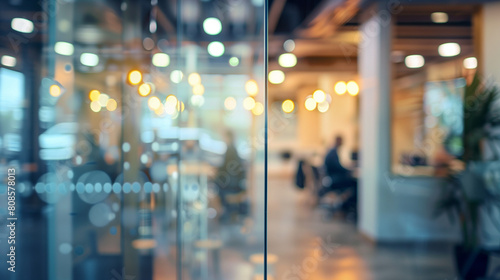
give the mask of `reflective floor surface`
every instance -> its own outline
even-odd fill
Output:
[[[275,279],[284,280],[300,280],[304,279],[315,280],[417,280],[446,280],[456,279],[452,258],[452,244],[386,245],[374,246],[357,231],[354,224],[345,222],[339,217],[326,217],[324,210],[312,207],[306,193],[295,188],[290,181],[270,178],[269,185],[269,252],[277,255],[278,261],[274,266]]]

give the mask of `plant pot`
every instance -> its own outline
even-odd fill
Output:
[[[454,246],[454,257],[457,273],[461,280],[475,280],[480,279],[485,277],[488,271],[489,257],[488,253],[478,247],[472,250],[466,249],[461,245]]]

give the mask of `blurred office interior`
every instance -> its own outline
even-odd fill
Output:
[[[2,177],[0,188],[0,220],[16,216],[16,273],[8,272],[9,228],[0,226],[1,279],[117,279],[252,279],[500,279],[500,97],[495,86],[500,80],[500,39],[497,28],[500,24],[500,2],[463,0],[432,1],[314,0],[39,0],[7,0],[0,2],[0,173],[16,170]],[[8,203],[14,180],[15,211]]]

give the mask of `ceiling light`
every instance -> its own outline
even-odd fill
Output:
[[[7,55],[3,55],[1,59],[1,64],[7,67],[14,67],[16,66],[17,60],[15,57]]]
[[[297,58],[294,54],[290,53],[280,54],[278,61],[280,66],[283,67],[287,68],[294,67],[297,63]]]
[[[11,22],[11,28],[16,31],[23,33],[29,33],[33,32],[34,28],[34,26],[33,22],[27,19],[23,18],[13,18]]]
[[[469,57],[464,59],[463,64],[464,68],[469,69],[473,69],[477,68],[477,59],[474,57]]]
[[[216,35],[220,33],[222,29],[222,25],[220,20],[216,18],[211,17],[206,19],[205,19],[203,23],[203,28],[206,33],[210,35]]]
[[[285,79],[285,75],[283,71],[279,70],[274,70],[270,72],[269,71],[268,79],[269,77],[269,82],[273,84],[279,84],[283,83]]]
[[[460,45],[456,43],[450,42],[451,43],[447,43],[441,44],[438,48],[438,52],[440,56],[445,57],[452,57],[457,55],[460,54],[461,50]]]
[[[170,63],[170,58],[168,54],[164,53],[157,53],[153,55],[152,60],[152,64],[157,67],[167,67]]]
[[[219,57],[223,55],[225,51],[225,47],[224,47],[223,43],[216,41],[212,41],[214,42],[209,43],[207,47],[207,50],[210,55],[214,57]]]
[[[56,53],[61,55],[70,56],[74,53],[74,47],[71,43],[65,42],[56,42],[54,49]]]
[[[340,81],[336,83],[334,87],[335,92],[339,95],[344,95],[347,90],[347,86],[345,82],[344,81]]]
[[[312,111],[316,108],[317,104],[315,100],[311,97],[308,97],[305,101],[305,107],[308,111]]]
[[[289,99],[283,101],[282,106],[282,110],[286,113],[290,113],[294,111],[295,105],[293,101]]]
[[[448,21],[448,14],[443,12],[435,12],[431,14],[431,20],[435,23],[447,23]]]
[[[321,102],[325,101],[326,97],[326,95],[324,91],[320,90],[316,90],[313,94],[313,98],[317,103],[321,103]]]
[[[83,65],[91,67],[97,66],[99,62],[99,58],[98,55],[91,53],[82,53],[80,57],[80,61],[82,64]]]
[[[347,84],[347,91],[350,95],[355,96],[359,93],[359,88],[358,84],[354,81],[349,81]]]
[[[405,58],[405,63],[406,67],[411,68],[418,68],[422,67],[425,63],[424,57],[420,55],[410,55]]]

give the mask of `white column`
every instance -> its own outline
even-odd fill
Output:
[[[486,79],[490,79],[498,84],[500,83],[500,57],[499,53],[500,47],[500,39],[498,31],[500,24],[500,2],[484,3],[482,14],[482,20],[480,26],[482,26],[481,42],[480,43],[481,48],[480,52],[482,57],[481,65],[482,63],[482,72]]]
[[[391,216],[395,214],[390,211],[394,199],[391,193],[387,179],[390,174],[390,97],[391,67],[390,63],[391,41],[391,13],[385,5],[381,3],[373,6],[365,12],[363,22],[360,29],[362,36],[362,42],[359,47],[358,64],[361,85],[360,100],[360,159],[361,171],[358,183],[359,191],[358,195],[359,227],[362,233],[375,240],[390,238],[390,233],[385,230],[390,228]]]

